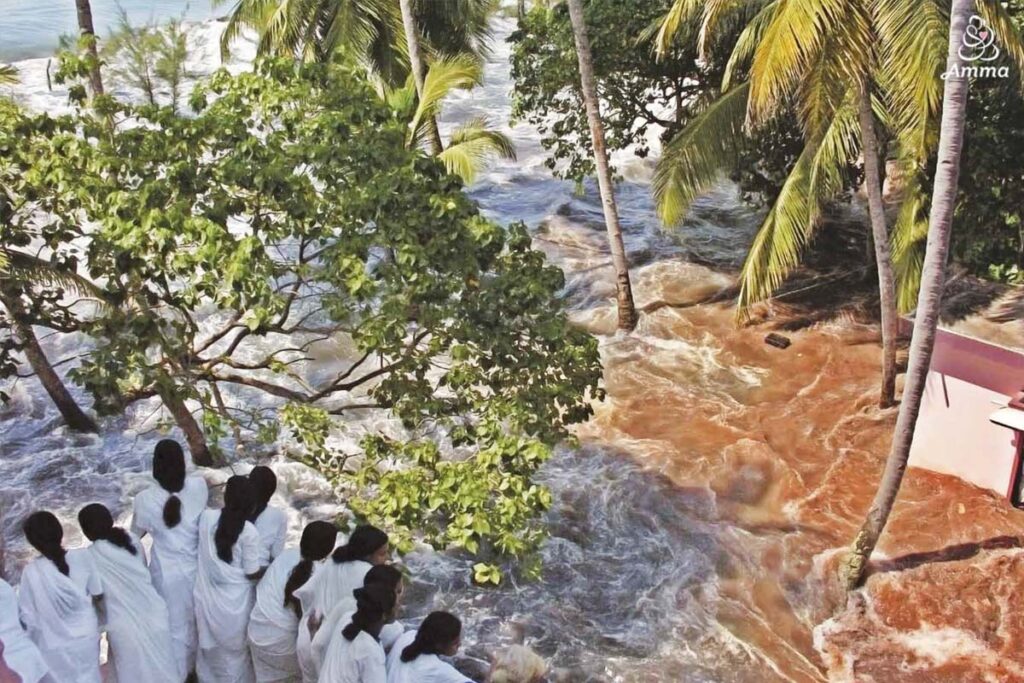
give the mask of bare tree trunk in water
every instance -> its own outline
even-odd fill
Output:
[[[82,36],[87,36],[91,38],[88,50],[92,63],[90,75],[90,84],[94,96],[104,94],[104,89],[100,69],[96,38],[93,21],[90,0],[76,0],[76,6],[79,29]]]
[[[882,377],[879,404],[883,409],[892,406],[895,401],[896,367],[896,343],[898,331],[898,318],[895,285],[892,264],[890,243],[882,195],[882,173],[880,167],[880,155],[871,100],[871,92],[869,84],[865,78],[860,95],[859,113],[864,161],[865,179],[879,287],[882,348]]]
[[[80,408],[49,361],[40,345],[31,325],[19,317],[8,305],[14,330],[22,345],[25,356],[41,384],[61,414],[66,424],[74,431],[96,433],[100,430],[95,421]]]
[[[627,261],[614,194],[614,188],[609,167],[603,125],[600,115],[599,100],[590,44],[586,29],[582,0],[567,0],[575,41],[581,79],[582,92],[592,139],[596,169],[611,253],[616,276],[617,294],[618,328],[629,331],[635,328],[638,318],[633,299]]]
[[[427,69],[420,44],[413,4],[415,0],[399,0],[411,69],[418,96],[422,99]],[[431,152],[435,156],[441,153],[444,149],[435,117],[431,115],[426,121]]]
[[[517,19],[521,22],[525,16],[526,12],[526,0],[518,0],[517,7]]]
[[[177,425],[182,431],[185,436],[194,464],[198,466],[213,467],[215,464],[202,430],[184,401],[170,389],[160,390],[161,399],[174,418]]]
[[[973,0],[953,0],[952,4],[946,79],[945,84],[938,156],[925,257],[912,337],[906,381],[891,449],[877,493],[865,520],[841,569],[841,579],[849,591],[861,584],[870,557],[883,531],[899,491],[906,468],[929,369],[940,313],[958,181],[969,86],[968,76],[962,75],[964,63],[958,51],[975,4]]]

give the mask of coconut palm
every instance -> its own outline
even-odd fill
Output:
[[[842,568],[847,589],[854,589],[862,580],[867,563],[883,531],[897,496],[906,469],[931,360],[946,279],[946,269],[958,183],[969,87],[969,79],[959,71],[966,64],[959,51],[974,8],[975,0],[953,0],[949,32],[947,66],[941,117],[937,164],[926,250],[924,258],[906,381],[893,441],[883,477],[863,525]]]
[[[443,100],[455,89],[469,90],[481,84],[483,73],[480,64],[470,56],[463,56],[441,59],[431,64],[423,82],[422,95],[411,81],[401,88],[384,90],[385,99],[398,115],[409,122],[408,146],[434,148],[430,123],[436,120]],[[515,149],[510,139],[499,131],[492,129],[490,121],[484,117],[478,117],[460,125],[453,130],[446,146],[441,143],[442,151],[436,155],[449,172],[459,176],[467,183],[471,183],[484,165],[494,158],[515,159]]]
[[[656,34],[657,50],[666,51],[677,33],[695,24],[699,50],[706,57],[715,41],[732,36],[741,27],[726,68],[721,95],[665,148],[653,184],[662,217],[669,225],[681,220],[692,200],[718,179],[722,170],[735,162],[746,136],[784,111],[795,109],[802,123],[806,145],[769,212],[747,256],[740,277],[739,313],[774,293],[797,264],[819,226],[824,208],[841,192],[847,180],[846,169],[862,162],[879,280],[883,345],[883,373],[879,404],[887,406],[894,402],[897,310],[912,305],[917,278],[922,225],[920,179],[934,146],[942,57],[934,42],[946,24],[936,0],[676,0]],[[880,122],[893,139],[902,174],[907,180],[904,206],[890,239],[882,197],[884,174],[876,128]],[[994,0],[984,0],[984,11],[1013,45],[1022,44],[1003,8]],[[1024,64],[1019,48],[1011,55]]]
[[[97,47],[96,36],[93,21],[90,0],[75,0],[78,23],[81,37],[85,40],[85,48],[90,60],[90,86],[94,96],[103,94],[104,90]]]
[[[608,160],[591,49],[581,0],[567,0],[574,37],[581,80],[581,88],[590,130],[598,181],[605,221],[616,279],[617,297],[617,319],[619,328],[629,331],[635,328],[638,318],[632,294],[630,277]]]
[[[15,85],[18,81],[18,71],[14,66],[5,64],[0,64],[0,85]]]
[[[412,76],[420,101],[424,102],[424,94],[427,66],[420,43],[420,32],[413,9],[414,0],[399,0],[405,38]],[[443,147],[435,116],[428,113],[425,117],[425,123],[429,136],[429,141],[432,152],[435,156],[442,153]]]

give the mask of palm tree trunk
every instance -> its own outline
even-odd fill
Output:
[[[93,21],[90,0],[76,0],[76,6],[78,22],[81,35],[90,37],[88,51],[92,64],[90,74],[90,84],[94,96],[104,94],[104,89],[100,69],[96,38]]]
[[[208,447],[203,431],[188,408],[184,400],[171,389],[161,389],[160,394],[162,401],[174,418],[177,425],[182,431],[185,436],[194,464],[198,466],[211,467],[215,465],[212,455]]]
[[[633,299],[627,261],[608,160],[603,125],[600,115],[599,102],[591,50],[583,13],[582,0],[567,0],[575,41],[581,79],[582,92],[592,139],[599,186],[617,284],[618,327],[628,331],[635,328],[638,318]]]
[[[869,84],[865,78],[860,95],[859,110],[866,188],[879,287],[882,347],[882,377],[879,404],[883,409],[892,406],[895,401],[896,363],[896,339],[898,331],[897,305],[889,236],[883,202],[881,165]]]
[[[974,0],[953,0],[952,6],[946,78],[937,164],[925,258],[912,338],[906,381],[891,449],[879,487],[865,520],[842,567],[842,578],[848,590],[857,587],[863,578],[867,563],[883,531],[896,498],[906,469],[930,364],[940,313],[958,181],[969,85],[967,75],[961,75],[965,63],[959,56],[958,51],[974,7]]]
[[[413,4],[415,0],[399,0],[411,69],[418,96],[422,99],[427,68],[420,44]],[[432,155],[438,155],[444,150],[435,116],[429,116],[426,122]]]
[[[524,19],[526,12],[526,0],[518,0],[517,5],[517,17],[520,22]]]
[[[22,345],[25,356],[41,384],[61,414],[66,424],[74,431],[96,433],[100,430],[95,421],[80,408],[49,361],[40,345],[31,325],[22,319],[8,306],[11,316],[13,328]]]

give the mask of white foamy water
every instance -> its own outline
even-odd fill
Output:
[[[405,558],[413,577],[406,610],[413,619],[436,607],[458,612],[467,626],[464,664],[480,667],[494,648],[524,638],[559,669],[558,681],[754,681],[787,680],[758,649],[736,638],[717,621],[718,572],[725,551],[717,545],[715,496],[706,489],[680,491],[658,473],[645,471],[621,453],[622,444],[611,440],[559,451],[540,476],[553,492],[554,506],[547,516],[551,537],[542,550],[544,567],[542,580],[525,584],[510,580],[497,589],[471,586],[472,557],[421,550]],[[17,525],[29,510],[46,507],[69,521],[84,503],[100,500],[125,517],[132,495],[146,484],[151,447],[168,432],[167,418],[156,401],[137,402],[125,415],[104,421],[101,436],[81,436],[65,430],[55,409],[33,378],[11,384],[12,403],[0,410],[0,500],[4,509],[3,531],[15,569],[28,556]],[[523,219],[535,232],[538,242],[567,272],[566,298],[577,320],[607,314],[612,291],[600,204],[592,182],[577,196],[572,183],[556,180],[547,171],[537,132],[525,124],[509,128],[509,45],[504,41],[514,22],[500,18],[483,87],[454,95],[443,111],[442,135],[461,121],[483,114],[504,127],[517,146],[518,161],[496,163],[469,191],[487,215],[502,223]],[[680,233],[668,234],[658,226],[647,186],[641,182],[624,182],[618,192],[627,248],[639,281],[655,286],[661,279],[674,278],[700,288],[709,277],[718,287],[729,279],[691,265],[691,261],[735,267],[757,223],[729,185],[700,200]],[[700,389],[726,397],[760,382],[759,368],[725,368],[712,337],[695,344],[662,336],[642,325],[632,337],[602,339],[602,354],[609,365],[651,356],[682,369]],[[306,520],[338,512],[329,487],[315,472],[277,458],[281,501],[290,508],[293,538]],[[47,88],[45,58],[19,63],[23,81],[14,91],[26,107],[59,112],[66,107],[66,92]],[[202,75],[220,66],[217,42],[223,24],[208,22],[190,27],[194,72]],[[392,431],[398,429],[385,415],[367,414],[347,421],[342,445],[352,448],[364,429]],[[50,337],[43,342],[53,361],[80,354],[83,339]],[[626,177],[645,178],[646,163],[623,154],[616,158]],[[240,45],[229,67],[243,70],[253,55],[251,43]],[[244,472],[253,454],[240,451],[235,467]],[[210,473],[211,480],[222,480],[227,472]],[[87,406],[89,400],[75,388],[75,395]]]

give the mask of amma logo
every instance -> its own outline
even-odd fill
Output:
[[[973,14],[964,32],[958,54],[961,61],[968,63],[964,66],[954,65],[952,69],[942,74],[943,81],[949,77],[972,78],[988,77],[1007,78],[1010,74],[1008,66],[995,66],[990,64],[1001,56],[1001,50],[996,44],[996,34],[983,18]]]

